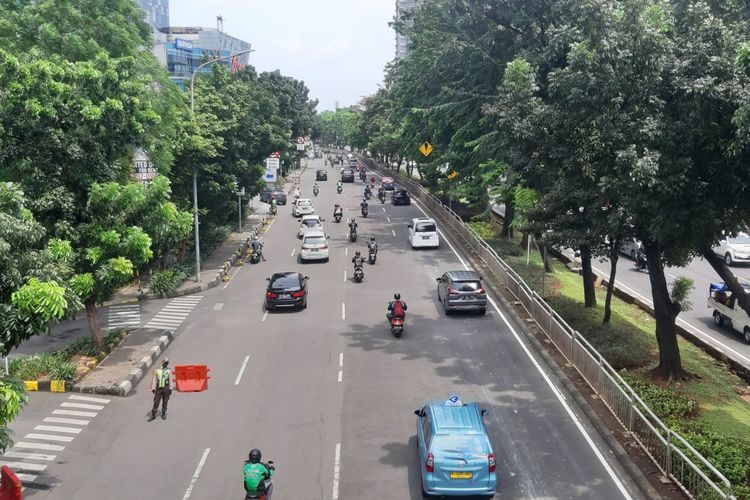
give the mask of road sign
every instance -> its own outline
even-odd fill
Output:
[[[433,147],[429,142],[425,142],[419,147],[419,151],[426,157],[428,157],[431,153],[433,151]]]
[[[280,159],[278,158],[271,157],[266,160],[266,167],[265,171],[264,180],[268,183],[275,183],[277,179],[277,173],[280,166]]]
[[[454,170],[449,174],[448,174],[447,178],[450,180],[451,180],[456,177],[457,177],[458,173]]]

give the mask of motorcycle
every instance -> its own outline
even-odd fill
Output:
[[[349,236],[350,241],[352,242],[356,242],[357,238],[357,233],[356,229],[350,229]]]
[[[381,204],[384,204],[386,200],[386,196],[385,193],[382,193],[378,195],[379,201],[380,199]]]
[[[361,282],[364,278],[364,273],[362,267],[355,267],[354,272],[354,278],[357,283]]]
[[[313,190],[314,196],[318,197],[319,190],[318,188],[314,188]]]
[[[390,322],[391,332],[395,337],[400,338],[403,332],[404,328],[404,318],[398,317],[392,317],[389,322]]]
[[[371,191],[370,190],[366,190],[364,194],[364,198],[369,201],[371,195]]]
[[[366,173],[363,171],[361,171],[360,174],[360,179],[364,182],[366,182]]]
[[[647,260],[645,256],[641,253],[637,253],[635,259],[635,265],[634,269],[637,271],[643,271],[647,273],[649,272],[647,264]]]
[[[260,262],[262,254],[262,244],[257,250],[252,248],[252,252],[250,258],[250,263],[252,264],[256,264]]]
[[[277,215],[278,211],[276,206],[272,206],[270,209],[270,215],[274,216]]]
[[[273,484],[270,478],[261,483],[265,485],[262,490],[250,491],[246,491],[245,500],[267,500],[271,498],[273,490]],[[271,470],[275,472],[274,461],[268,461],[268,465]]]
[[[368,214],[368,208],[365,206],[364,205],[361,209],[361,213],[362,217],[363,217],[367,218]]]
[[[340,194],[342,193],[342,186],[337,186],[337,193]]]
[[[369,264],[374,265],[376,261],[377,257],[377,251],[374,249],[370,249],[368,255],[368,260]]]
[[[342,217],[342,213],[340,212],[338,212],[334,214],[334,218],[336,223],[340,223]]]

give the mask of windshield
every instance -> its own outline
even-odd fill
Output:
[[[326,241],[324,237],[316,236],[312,236],[310,237],[306,237],[304,240],[304,244],[307,245],[318,245],[325,244]]]
[[[298,206],[309,206],[313,203],[311,201],[307,200],[301,200],[299,201],[298,202]]]
[[[459,451],[465,454],[483,458],[487,456],[488,448],[485,437],[479,434],[465,434],[463,435],[438,435],[434,437],[432,448],[437,453],[442,453]]]
[[[735,237],[729,238],[728,239],[728,243],[730,244],[741,245],[750,245],[750,237],[746,234],[741,234]]]
[[[482,288],[480,282],[476,281],[460,281],[453,284],[455,288],[462,292],[467,292],[474,291],[478,290]]]
[[[273,289],[282,289],[299,288],[299,278],[295,273],[290,275],[285,275],[277,277],[273,280],[271,285]]]
[[[415,227],[415,231],[418,232],[436,232],[436,227],[434,223],[418,223]]]

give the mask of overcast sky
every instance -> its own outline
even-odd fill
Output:
[[[282,73],[304,81],[310,90],[311,97],[319,100],[318,110],[333,109],[337,100],[341,108],[357,103],[361,98],[376,91],[383,78],[384,66],[394,57],[395,49],[394,32],[388,25],[395,13],[395,0],[170,0],[170,24],[174,26],[199,26],[216,27],[216,15],[223,15],[225,33],[251,43],[256,52],[250,54],[250,62],[261,71],[280,69]]]

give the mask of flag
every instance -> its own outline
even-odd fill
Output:
[[[230,70],[232,73],[236,73],[237,71],[241,70],[242,66],[239,62],[239,60],[238,56],[232,56],[231,61],[231,66]]]

